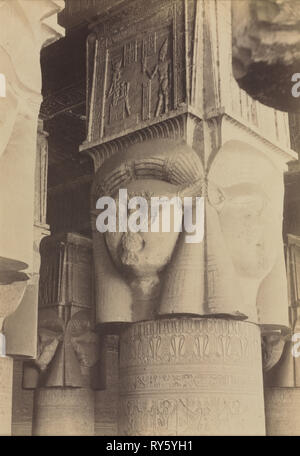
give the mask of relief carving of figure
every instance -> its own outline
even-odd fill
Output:
[[[168,38],[163,43],[161,47],[159,52],[158,61],[150,73],[146,68],[146,57],[143,64],[144,68],[143,69],[146,73],[151,81],[157,74],[159,83],[158,94],[158,99],[155,112],[155,117],[157,117],[162,113],[167,113],[169,110],[169,71],[170,61],[167,57],[168,49]]]
[[[130,83],[122,80],[122,59],[112,62],[112,79],[110,87],[107,96],[111,98],[111,109],[116,108],[119,103],[124,103],[124,108],[127,116],[129,116],[131,112],[130,108],[129,99],[129,95]]]

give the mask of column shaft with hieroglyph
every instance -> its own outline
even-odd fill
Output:
[[[282,239],[283,175],[286,165],[295,155],[289,148],[288,117],[253,100],[239,88],[232,74],[231,49],[231,2],[168,0],[163,3],[153,0],[145,2],[130,1],[107,17],[99,17],[92,25],[88,40],[87,111],[87,137],[80,150],[92,156],[95,167],[91,213],[94,248],[97,323],[112,333],[120,332],[120,377],[118,430],[122,435],[235,435],[239,434],[264,435],[265,431],[261,346],[261,331],[268,342],[274,330],[284,335],[288,328],[287,291]],[[205,197],[205,230],[203,242],[194,244],[186,243],[186,233],[141,233],[122,232],[101,234],[96,228],[97,217],[96,202],[102,196],[117,197],[120,188],[128,189],[128,197],[143,196],[148,202],[151,197],[186,194]],[[184,193],[196,187],[198,194]]]

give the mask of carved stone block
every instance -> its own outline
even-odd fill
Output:
[[[185,72],[184,29],[184,2],[168,1],[163,3],[151,0],[148,5],[146,15],[144,6],[139,2],[134,2],[128,5],[131,15],[130,23],[134,23],[134,28],[128,24],[124,24],[125,14],[121,15],[117,14],[96,26],[88,41],[88,137],[87,142],[102,142],[106,138],[140,128],[142,123],[152,123],[159,117],[169,117],[170,112],[174,111],[180,104],[186,102],[186,96],[184,76]]]
[[[265,431],[261,363],[260,336],[259,328],[249,323],[219,319],[209,319],[184,318],[180,319],[165,319],[134,324],[124,331],[120,338],[120,401],[119,432],[123,435],[263,435]]]
[[[183,141],[170,139],[157,139],[150,141],[141,141],[113,154],[97,171],[92,188],[92,222],[94,249],[96,292],[96,318],[99,323],[118,323],[152,319],[159,315],[183,314],[204,315],[226,315],[239,319],[247,319],[252,322],[284,328],[288,325],[287,299],[283,251],[281,218],[283,189],[281,172],[257,149],[240,141],[229,141],[219,149],[217,155],[206,165],[194,149]],[[205,203],[205,229],[203,241],[192,244],[186,242],[186,233],[183,227],[180,233],[172,230],[153,232],[149,223],[147,232],[120,231],[101,233],[96,228],[96,218],[101,212],[95,209],[98,198],[111,195],[118,203],[118,190],[126,188],[129,196],[133,195],[146,197],[149,204],[152,196],[169,198],[177,195],[203,196]]]
[[[62,386],[85,387],[97,385],[99,356],[98,351],[98,337],[94,329],[93,300],[93,285],[91,241],[87,238],[77,234],[69,233],[65,235],[53,236],[43,239],[41,246],[41,259],[39,305],[38,330],[38,348],[37,359],[32,363],[26,365],[24,373],[24,386],[28,388],[34,388],[43,386],[54,387]]]
[[[125,1],[107,16],[100,15],[91,28],[91,34],[88,39],[87,65],[88,69],[87,114],[87,137],[80,149],[84,151],[99,151],[106,143],[137,131],[154,126],[160,129],[158,122],[166,121],[183,114],[203,120],[204,130],[209,120],[214,124],[223,115],[236,120],[242,129],[245,125],[256,134],[260,132],[264,138],[267,130],[270,139],[289,147],[289,136],[286,126],[288,114],[278,112],[255,101],[239,87],[233,75],[232,62],[232,37],[233,21],[231,11],[231,1],[166,0],[162,3],[157,0],[148,0],[146,9],[140,0]],[[208,134],[205,148],[209,148],[210,139]],[[242,16],[239,26],[248,19]],[[245,3],[249,7],[250,0],[238,3]],[[108,152],[112,148],[108,144]]]

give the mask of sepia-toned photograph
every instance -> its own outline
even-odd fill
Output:
[[[104,450],[137,453],[144,451],[191,451],[195,436],[300,436],[300,141],[300,0],[0,0],[0,436],[105,436]]]

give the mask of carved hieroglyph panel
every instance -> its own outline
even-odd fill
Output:
[[[244,322],[216,319],[181,318],[183,319],[165,319],[134,324],[122,334],[120,341],[120,410],[119,433],[124,435],[264,435],[264,412],[259,328],[255,325]]]
[[[135,11],[131,11],[132,16],[129,25],[127,15],[113,17],[107,21],[96,26],[88,40],[88,131],[87,142],[102,142],[105,138],[140,129],[141,123],[146,124],[156,122],[158,118],[165,117],[181,103],[185,101],[184,76],[185,69],[184,56],[185,52],[184,23],[184,2],[180,1],[167,0],[163,5],[154,1],[149,2],[145,17],[145,8],[141,11],[141,4],[137,2]],[[131,22],[135,23],[133,28]]]

